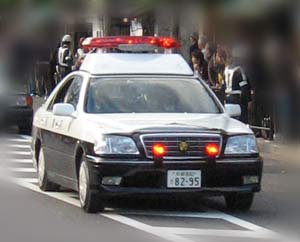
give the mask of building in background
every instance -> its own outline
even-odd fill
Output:
[[[72,49],[75,54],[80,37],[116,35],[147,35],[170,36],[177,38],[182,43],[181,52],[185,58],[189,60],[189,39],[191,34],[205,35],[214,42],[232,46],[241,42],[249,48],[247,59],[248,73],[255,93],[252,123],[259,126],[266,117],[272,117],[273,122],[277,133],[288,132],[291,127],[300,125],[289,125],[290,120],[299,120],[294,118],[295,114],[299,113],[293,104],[298,103],[297,94],[298,88],[295,76],[299,75],[298,60],[300,37],[299,4],[293,4],[289,1],[277,0],[238,0],[218,1],[204,0],[200,1],[152,0],[76,0],[70,1],[48,0],[32,0],[28,1],[4,1],[9,5],[4,8],[2,2],[0,13],[0,27],[2,39],[2,49],[6,50],[7,43],[17,39],[26,39],[35,47],[34,41],[43,35],[43,44],[50,48],[54,53],[63,35],[67,33],[72,35],[73,41]],[[291,57],[298,61],[291,62]],[[286,106],[292,106],[290,111]]]

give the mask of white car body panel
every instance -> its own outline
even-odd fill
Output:
[[[209,129],[215,129],[222,130],[228,133],[241,133],[250,134],[253,132],[242,123],[236,120],[230,118],[224,114],[183,114],[179,113],[169,114],[159,114],[108,114],[100,115],[91,114],[87,115],[87,121],[91,122],[96,123],[100,126],[102,130],[109,133],[114,132],[131,132],[138,129],[142,129],[154,127],[161,127],[165,126],[170,127],[175,127],[177,126],[190,128]]]
[[[94,54],[88,54],[82,64],[80,70],[88,72],[94,75],[103,75],[126,74],[142,74],[165,75],[185,75],[192,76],[193,72],[181,55],[177,54],[110,54],[102,54],[96,53]]]
[[[210,130],[210,129],[223,131],[229,134],[253,134],[252,130],[244,124],[234,119],[232,119],[225,114],[82,114],[81,117],[76,118],[55,116],[52,125],[45,127],[41,127],[38,122],[39,115],[43,115],[44,111],[40,110],[36,115],[34,126],[42,128],[84,141],[94,143],[95,139],[101,134],[116,133],[130,133],[136,130],[144,129],[153,127],[157,127],[161,128],[166,127],[174,127],[172,128],[180,127],[205,129]],[[60,130],[56,127],[56,123],[62,122],[63,120],[62,129]]]

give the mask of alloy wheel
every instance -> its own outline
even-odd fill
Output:
[[[82,205],[83,206],[84,206],[86,202],[87,192],[87,169],[85,163],[83,162],[80,168],[79,177],[79,191],[80,201]]]
[[[43,182],[45,178],[45,162],[43,150],[41,149],[39,157],[38,170],[38,181],[40,188],[43,184]]]

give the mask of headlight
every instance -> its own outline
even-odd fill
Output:
[[[130,155],[135,154],[139,154],[139,152],[134,141],[131,138],[123,136],[107,135],[103,135],[95,142],[94,149],[95,153],[100,155],[103,154],[125,154]]]
[[[235,136],[231,137],[227,140],[227,144],[225,150],[225,155],[245,154],[256,154],[258,153],[258,149],[256,139],[253,135],[242,135],[240,136]]]

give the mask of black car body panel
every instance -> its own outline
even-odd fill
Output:
[[[87,156],[85,160],[89,161],[89,165],[93,171],[93,176],[91,180],[95,189],[104,194],[111,195],[121,195],[138,194],[143,195],[147,194],[194,193],[203,193],[209,195],[221,195],[234,192],[259,192],[261,188],[260,183],[248,185],[243,185],[243,176],[258,176],[260,181],[262,176],[263,162],[260,157],[242,160],[238,160],[214,161],[210,160],[194,161],[186,161],[162,162],[160,166],[156,166],[155,161],[144,160],[146,161],[136,160],[121,160],[117,161],[110,159],[102,159],[98,157]],[[195,188],[191,189],[185,188],[179,188],[173,189],[167,188],[167,170],[202,170],[202,181],[201,188]],[[102,178],[108,176],[117,176],[123,178],[120,186],[109,186],[101,184]],[[94,163],[97,158],[99,163]]]

